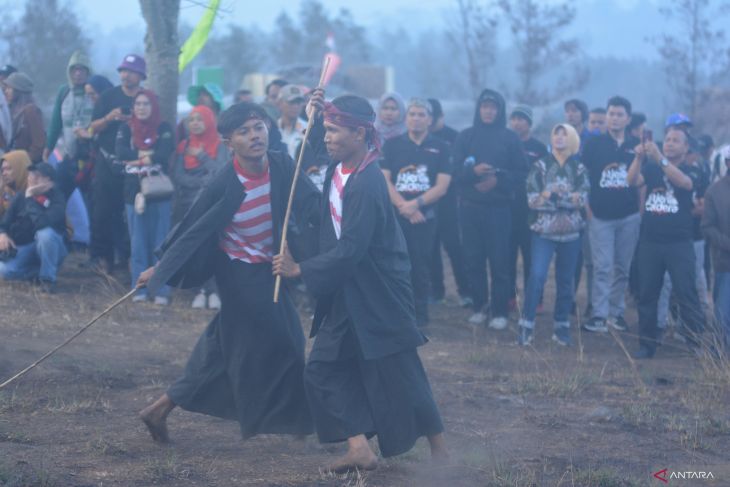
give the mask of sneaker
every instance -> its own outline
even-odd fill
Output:
[[[40,279],[40,280],[38,284],[39,287],[41,292],[45,294],[54,294],[56,290],[56,283],[52,281],[43,279]]]
[[[687,339],[683,334],[678,331],[674,330],[672,337],[674,340],[679,342],[683,344],[687,344],[689,343]]]
[[[490,322],[488,326],[490,328],[496,330],[504,330],[508,325],[508,321],[506,317],[494,317]]]
[[[487,316],[485,313],[481,312],[477,312],[472,315],[467,321],[471,324],[478,325],[483,323],[487,320]]]
[[[562,346],[572,346],[572,340],[570,336],[570,328],[568,327],[560,326],[555,328],[552,336],[552,340],[558,344]]]
[[[518,345],[523,346],[528,346],[532,344],[533,336],[533,329],[522,326],[519,327]]]
[[[140,293],[142,294],[136,294],[133,296],[132,301],[133,303],[146,302],[147,300],[147,294]]]
[[[205,309],[206,307],[207,299],[205,293],[201,291],[197,294],[192,302],[192,305],[191,305],[193,309]]]
[[[467,296],[460,296],[459,299],[459,303],[461,307],[466,308],[471,307],[473,304],[473,300],[471,297]]]
[[[594,317],[587,322],[582,325],[582,329],[586,331],[592,332],[607,333],[608,329],[606,325],[606,321],[602,318]]]
[[[613,328],[618,331],[624,332],[629,330],[628,324],[626,322],[623,316],[619,316],[617,317],[611,318],[607,321],[609,325]]]
[[[154,299],[154,304],[162,306],[167,306],[170,304],[170,300],[168,297],[160,296],[156,296]]]
[[[208,297],[208,308],[210,309],[219,310],[221,307],[221,302],[219,296],[215,293],[211,293]]]

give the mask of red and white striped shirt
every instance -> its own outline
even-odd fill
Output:
[[[238,161],[234,160],[234,167],[238,178],[246,190],[246,196],[230,224],[226,227],[220,240],[220,248],[233,260],[239,260],[253,264],[273,261],[273,231],[270,195],[270,175],[268,167],[263,175],[256,176],[245,173],[239,165]]]
[[[333,174],[329,195],[329,206],[333,225],[337,239],[341,237],[342,216],[342,212],[344,189],[347,182],[354,169],[345,169],[341,162],[336,168]]]

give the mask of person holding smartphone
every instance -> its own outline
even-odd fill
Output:
[[[90,260],[86,265],[97,269],[103,263],[107,272],[113,272],[116,255],[120,262],[120,267],[125,267],[130,254],[127,231],[123,219],[124,206],[123,189],[124,174],[122,164],[115,164],[115,146],[117,133],[121,124],[127,122],[130,118],[134,98],[142,88],[141,83],[146,77],[146,64],[143,57],[130,53],[123,59],[118,68],[121,84],[104,92],[94,107],[90,129],[93,134],[97,134],[95,150],[95,174],[92,183],[92,200]]]
[[[670,127],[666,132],[662,153],[654,142],[645,135],[643,142],[636,146],[634,159],[628,171],[627,180],[632,187],[646,187],[646,196],[640,233],[638,253],[639,277],[639,352],[634,356],[638,359],[648,359],[654,356],[661,337],[657,318],[658,304],[665,272],[669,273],[671,283],[678,299],[683,326],[680,331],[691,348],[697,345],[698,335],[703,329],[704,323],[695,282],[695,255],[693,245],[693,193],[699,185],[701,177],[698,169],[686,161],[689,148],[689,136],[681,127]]]

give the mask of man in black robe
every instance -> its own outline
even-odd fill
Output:
[[[183,375],[153,404],[139,414],[155,441],[168,442],[166,418],[175,407],[238,421],[244,438],[263,433],[305,435],[313,430],[302,379],[305,341],[296,310],[284,285],[278,304],[272,301],[274,284],[271,261],[279,243],[287,200],[294,173],[293,161],[283,153],[267,152],[268,134],[265,109],[253,103],[238,103],[220,115],[218,129],[232,154],[232,160],[213,177],[182,220],[171,232],[161,247],[162,256],[158,264],[141,274],[138,285],[146,285],[151,292],[165,284],[187,288],[199,287],[214,275],[218,286],[222,307],[200,338],[191,355]],[[289,230],[291,243],[298,241],[301,231],[318,226],[320,194],[306,177],[300,177],[292,208],[301,226]]]
[[[288,252],[274,257],[274,272],[285,277],[301,277],[309,290],[318,298],[311,334],[316,338],[304,372],[305,388],[320,442],[348,441],[348,453],[328,467],[330,471],[340,472],[355,469],[374,469],[378,461],[366,439],[377,435],[381,453],[386,457],[407,452],[419,437],[427,435],[434,458],[447,458],[440,415],[432,396],[430,386],[416,349],[427,341],[416,325],[406,243],[389,198],[388,189],[377,160],[379,149],[373,123],[375,114],[365,98],[347,95],[325,104],[323,91],[315,90],[309,108],[310,116],[316,116],[316,129],[324,134],[324,143],[333,163],[328,167],[323,194],[325,199],[320,222],[319,255],[297,264]],[[315,108],[323,112],[323,117],[314,113]]]

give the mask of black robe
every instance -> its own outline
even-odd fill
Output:
[[[165,283],[186,288],[199,286],[215,275],[222,303],[221,309],[201,336],[190,357],[183,376],[169,388],[168,394],[172,401],[184,409],[238,421],[244,438],[263,433],[309,434],[313,429],[303,387],[304,337],[296,311],[285,284],[281,290],[279,304],[272,303],[274,282],[270,263],[252,264],[230,259],[219,247],[219,237],[247,196],[231,163],[219,171],[202,191],[190,210],[170,234],[161,247],[161,259],[148,286],[152,293]],[[269,152],[274,249],[279,247],[281,229],[294,170],[292,160],[285,154]],[[301,224],[298,228],[290,228],[288,240],[293,250],[302,230],[313,229],[317,226],[320,193],[303,175],[299,180],[292,208]]]
[[[318,300],[311,332],[313,338],[325,319],[338,321],[344,316],[349,317],[355,325],[354,329],[365,359],[375,359],[420,346],[427,341],[416,325],[410,274],[410,262],[404,237],[390,201],[386,184],[379,165],[373,162],[361,172],[352,173],[346,184],[343,205],[343,219],[340,240],[336,238],[330,215],[328,196],[335,165],[329,167],[323,189],[323,202],[320,223],[319,255],[300,263],[303,279],[308,289]]]
[[[410,274],[410,264],[405,240],[389,198],[386,182],[378,164],[374,163],[349,177],[344,190],[341,237],[336,238],[330,213],[328,197],[335,164],[330,165],[324,185],[322,212],[320,222],[320,255],[300,263],[303,279],[307,287],[318,299],[312,331],[315,341],[305,371],[305,386],[319,439],[323,442],[338,442],[356,435],[377,436],[381,452],[386,457],[403,453],[409,450],[420,436],[430,436],[443,432],[443,425],[416,348],[427,341],[416,325]]]

